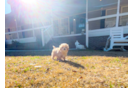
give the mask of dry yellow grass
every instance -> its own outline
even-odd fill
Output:
[[[51,56],[15,56],[17,57],[10,56],[6,56],[5,59],[5,84],[6,88],[12,88],[16,87],[21,88],[25,87],[28,88],[122,88],[127,88],[128,86],[128,58],[124,57],[118,57],[98,56],[67,56],[67,60],[66,62],[62,62],[54,61],[49,57]]]

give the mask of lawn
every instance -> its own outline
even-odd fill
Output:
[[[13,56],[11,54],[8,56],[6,52],[5,61],[5,84],[6,88],[12,88],[16,87],[21,88],[25,87],[28,88],[127,88],[128,86],[128,61],[127,52],[114,52],[86,51],[70,51],[67,57],[66,56],[66,61],[61,62],[52,60],[50,57],[49,52],[47,56],[45,56],[45,52],[41,55],[36,56],[31,54],[31,56],[29,55],[21,56],[20,53],[17,57],[17,55]]]

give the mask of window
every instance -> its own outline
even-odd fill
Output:
[[[8,32],[10,32],[10,28],[8,28]],[[11,35],[10,33],[9,35]]]
[[[106,15],[116,14],[117,12],[117,8],[110,8],[112,9],[107,9],[106,11]]]
[[[88,19],[93,18],[100,17],[108,15],[112,15],[117,13],[117,9],[116,11],[117,7],[117,1],[119,0],[100,0],[102,1],[98,0],[88,0]],[[113,8],[115,9],[110,9]]]
[[[8,32],[10,32],[10,28],[8,28]]]
[[[121,0],[120,3],[120,13],[127,13],[128,11],[128,0]],[[123,15],[125,16],[120,16],[119,19],[119,26],[128,26],[128,15]]]
[[[120,0],[120,13],[123,13],[128,12],[128,0]]]
[[[129,12],[128,11],[128,6],[122,6],[121,9],[121,13]]]

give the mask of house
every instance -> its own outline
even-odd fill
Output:
[[[17,41],[21,43],[20,47],[16,48],[19,49],[48,49],[52,49],[52,45],[58,46],[59,44],[64,43],[68,43],[71,49],[72,48],[76,48],[74,44],[76,40],[90,49],[103,49],[105,46],[108,37],[109,37],[111,28],[123,28],[123,30],[124,36],[128,35],[128,0],[48,0],[50,1],[44,0],[38,0],[38,2],[34,3],[24,3],[23,0],[8,0],[9,5],[10,3],[11,9],[11,13],[5,15],[5,33],[6,41],[5,39],[6,44],[11,45],[13,41]]]

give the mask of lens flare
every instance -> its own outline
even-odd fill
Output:
[[[23,2],[28,4],[32,4],[36,3],[36,0],[20,0]]]

